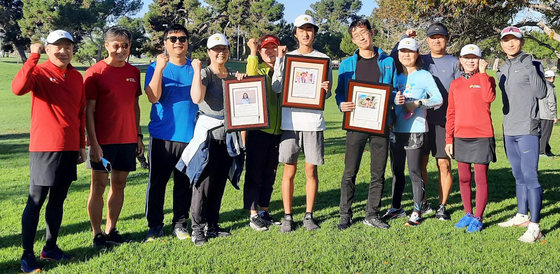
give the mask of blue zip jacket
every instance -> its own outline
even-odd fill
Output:
[[[338,84],[335,93],[336,102],[340,110],[340,102],[346,102],[348,94],[347,93],[348,81],[355,78],[356,65],[358,58],[358,50],[356,50],[353,55],[343,60],[340,65],[338,73]],[[374,46],[374,51],[378,52],[378,63],[380,75],[379,83],[390,84],[395,88],[397,85],[396,79],[397,75],[395,64],[393,58],[389,56],[382,50]],[[393,98],[390,98],[391,105],[393,105]]]

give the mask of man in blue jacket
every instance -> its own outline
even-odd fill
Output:
[[[388,154],[388,135],[376,135],[348,130],[346,136],[345,168],[341,182],[340,214],[341,218],[338,228],[342,230],[347,229],[352,223],[352,211],[351,207],[354,199],[355,183],[365,145],[369,140],[371,162],[370,167],[371,176],[366,211],[366,217],[363,222],[367,225],[379,228],[386,229],[390,227],[379,215],[384,184],[384,176]],[[351,23],[349,30],[353,42],[358,48],[354,55],[342,61],[339,69],[338,84],[336,91],[336,100],[340,110],[344,112],[353,111],[356,107],[355,103],[346,101],[348,82],[352,79],[374,83],[395,84],[396,72],[394,60],[378,48],[374,47],[372,39],[373,33],[370,23],[367,19],[360,19]]]

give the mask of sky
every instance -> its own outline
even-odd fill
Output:
[[[300,15],[305,13],[305,10],[310,9],[310,4],[317,2],[319,0],[276,0],[283,4],[285,8],[284,13],[284,19],[289,23],[293,23],[296,17]],[[364,15],[368,16],[371,15],[373,8],[376,6],[373,0],[362,0],[362,8],[359,13],[360,15]],[[144,5],[141,11],[135,16],[142,16],[148,11],[148,7],[152,2],[152,0],[144,0]]]

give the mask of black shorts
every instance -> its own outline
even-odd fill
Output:
[[[77,180],[77,169],[78,151],[63,151],[59,152],[30,152],[30,184],[38,186],[54,186],[60,183],[65,183]]]
[[[130,144],[117,144],[101,145],[103,153],[103,158],[107,159],[111,163],[112,169],[123,171],[136,171],[136,167],[137,143],[132,143]],[[94,162],[90,160],[91,168],[97,171],[106,171],[105,167],[103,166],[101,162]]]
[[[446,130],[444,126],[439,125],[429,124],[428,140],[429,146],[429,151],[424,155],[428,155],[431,150],[432,157],[439,158],[448,158],[448,157],[445,151],[446,141],[445,142],[446,134]]]

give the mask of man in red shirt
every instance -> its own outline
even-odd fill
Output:
[[[121,211],[124,199],[124,190],[129,172],[136,170],[136,156],[143,155],[144,149],[140,125],[140,109],[138,103],[138,98],[141,94],[139,69],[126,62],[129,55],[132,38],[132,32],[122,27],[116,26],[109,29],[105,34],[105,47],[108,53],[108,57],[100,61],[86,71],[84,84],[86,93],[86,122],[92,171],[90,193],[87,207],[93,232],[93,247],[98,248],[103,248],[109,245],[118,245],[129,241],[121,236],[116,229],[116,224]],[[107,200],[107,211],[105,231],[101,230],[103,203],[103,195],[108,182],[109,172],[111,182]],[[106,165],[107,161],[111,163],[112,170]],[[102,161],[105,160],[105,167]]]
[[[82,76],[70,63],[73,55],[74,45],[74,40],[71,34],[62,30],[55,30],[48,35],[45,50],[48,56],[48,60],[37,66],[42,48],[41,44],[32,44],[30,48],[31,53],[29,58],[15,77],[12,86],[13,94],[22,95],[31,92],[31,123],[29,152],[30,150],[30,184],[28,200],[22,215],[22,228],[23,254],[21,258],[21,268],[24,273],[31,273],[41,271],[41,265],[37,263],[34,253],[33,248],[41,208],[48,194],[49,200],[45,210],[46,232],[46,242],[39,257],[44,260],[59,261],[73,258],[58,247],[56,243],[63,215],[63,203],[66,197],[70,184],[77,179],[77,164],[84,162],[85,156],[85,140],[84,136],[85,114],[85,96]]]

